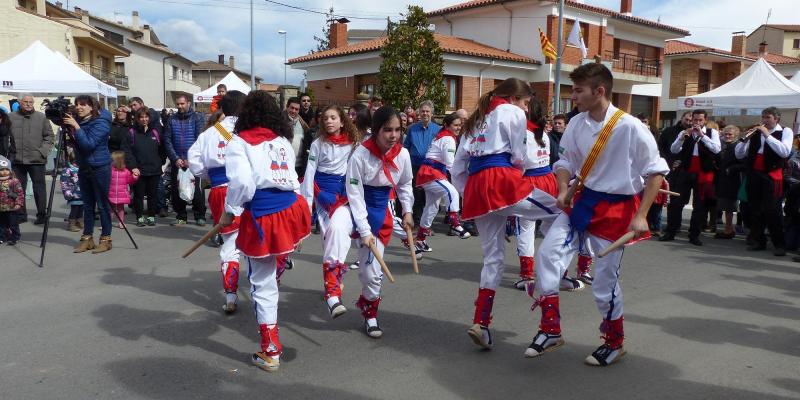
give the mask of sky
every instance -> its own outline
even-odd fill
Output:
[[[78,6],[101,17],[130,24],[131,11],[139,11],[141,23],[151,25],[162,42],[193,61],[217,60],[217,54],[235,55],[237,69],[250,71],[250,0],[128,0],[124,2],[100,0],[59,0],[70,7]],[[254,0],[254,37],[255,71],[265,82],[282,84],[284,80],[284,38],[277,30],[286,30],[285,53],[288,58],[305,55],[317,46],[313,35],[320,36],[326,19],[324,12],[333,5],[337,16],[344,16],[351,20],[350,29],[385,29],[387,16],[396,22],[408,4],[418,5],[429,11],[459,3],[464,0],[389,1],[385,0],[275,0],[279,3],[304,9],[296,9],[265,0]],[[798,24],[797,0],[718,0],[708,1],[686,0],[633,0],[633,15],[686,29],[692,36],[682,39],[693,43],[730,50],[731,32],[740,31],[751,32],[765,21],[771,8],[770,24]],[[585,3],[614,10],[619,10],[620,0],[584,0]],[[286,78],[288,84],[300,84],[304,72],[287,67]]]

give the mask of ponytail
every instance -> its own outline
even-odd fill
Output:
[[[467,137],[472,137],[474,131],[479,123],[481,123],[484,119],[490,103],[491,99],[494,95],[494,90],[486,93],[480,97],[477,108],[467,119],[465,122],[462,130]]]

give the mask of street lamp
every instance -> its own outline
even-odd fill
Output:
[[[278,30],[278,34],[282,35],[284,40],[284,86],[286,86],[287,82],[287,60],[286,53],[287,55],[286,48],[286,37],[287,31],[283,30]]]

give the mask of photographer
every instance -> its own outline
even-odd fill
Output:
[[[19,103],[20,107],[18,111],[9,114],[11,129],[17,148],[16,157],[12,160],[12,166],[14,173],[23,187],[27,187],[28,175],[33,182],[34,197],[37,210],[35,224],[39,225],[44,223],[46,206],[45,171],[47,157],[54,144],[54,138],[52,126],[43,113],[34,110],[34,99],[32,95],[23,95]],[[19,223],[25,222],[27,218],[27,212],[24,204],[19,217]]]
[[[75,98],[75,115],[65,115],[63,125],[69,128],[71,137],[76,144],[76,156],[79,168],[79,184],[84,203],[84,229],[79,244],[75,247],[74,252],[79,253],[94,249],[93,254],[105,252],[112,248],[111,235],[112,226],[108,197],[111,174],[111,160],[108,144],[111,126],[111,114],[106,110],[102,110],[94,98],[86,95],[80,95]],[[99,244],[95,246],[92,235],[94,226],[95,205],[99,210],[102,229]]]

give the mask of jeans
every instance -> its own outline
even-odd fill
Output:
[[[83,234],[89,236],[93,234],[94,225],[95,207],[96,205],[100,215],[101,231],[101,236],[111,236],[112,227],[110,209],[108,198],[111,176],[111,165],[96,167],[83,167],[79,172],[79,183],[83,202],[84,216],[84,229]]]
[[[172,201],[173,209],[176,214],[176,219],[183,220],[188,220],[186,208],[187,208],[187,202],[180,198],[179,191],[179,187],[177,175],[178,173],[178,168],[171,168],[172,192]],[[195,179],[195,185],[194,194],[192,202],[192,208],[194,219],[196,220],[205,218],[206,211],[205,196],[205,192],[201,187],[201,179]]]
[[[46,212],[46,199],[45,164],[12,164],[13,171],[23,188],[27,188],[28,176],[29,174],[32,181],[35,202],[37,210],[37,217],[44,217]],[[22,208],[19,212],[22,216],[27,216],[26,206],[24,204]]]
[[[138,181],[134,186],[134,208],[137,219],[143,216],[144,208],[144,198],[147,197],[148,215],[150,217],[154,217],[158,211],[158,186],[161,179],[161,175],[154,175],[152,176],[140,176]]]
[[[652,204],[648,212],[647,220],[651,231],[660,232],[661,230],[661,220],[662,210],[663,206],[658,204]]]
[[[0,240],[5,241],[16,241],[20,240],[21,236],[18,221],[18,213],[14,211],[7,212],[0,212]]]

